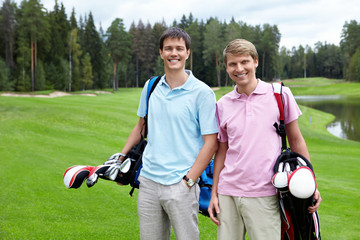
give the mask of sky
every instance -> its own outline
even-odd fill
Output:
[[[117,18],[122,18],[127,30],[133,22],[137,25],[140,19],[146,24],[148,23],[153,24],[164,20],[167,25],[171,25],[175,19],[179,23],[184,14],[187,18],[191,12],[195,19],[207,21],[210,17],[217,18],[219,21],[229,23],[232,18],[237,22],[241,21],[252,26],[267,24],[273,25],[277,25],[281,35],[280,46],[284,46],[289,49],[293,47],[305,46],[307,45],[313,48],[316,42],[328,43],[338,45],[340,44],[342,30],[345,23],[355,19],[360,24],[360,5],[358,0],[250,0],[146,0],[58,0],[58,4],[62,2],[69,18],[74,7],[77,18],[88,15],[90,11],[93,15],[95,23],[99,30],[100,24],[105,32],[111,24],[111,22]],[[41,2],[48,11],[52,11],[55,4],[55,0],[41,0]],[[21,0],[14,1],[20,4]]]

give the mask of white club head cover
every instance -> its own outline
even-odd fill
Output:
[[[287,190],[288,182],[289,173],[287,172],[276,172],[272,179],[272,183],[274,186],[275,187],[280,190]]]
[[[306,167],[303,166],[293,171],[289,178],[289,180],[288,187],[291,194],[296,197],[302,199],[306,199],[312,196],[314,193],[316,189],[316,184],[315,177],[313,173],[310,168]]]
[[[70,167],[65,171],[64,176],[64,183],[67,188],[79,188],[88,176],[90,172],[93,168],[92,166],[81,165],[78,165]]]

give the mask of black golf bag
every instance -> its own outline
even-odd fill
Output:
[[[287,148],[287,144],[285,128],[285,124],[284,109],[282,99],[282,83],[273,83],[274,94],[277,101],[280,113],[280,124],[275,123],[274,126],[281,137],[282,145],[282,152],[278,158],[274,167],[274,175],[272,181],[273,184],[277,189],[279,200],[281,215],[281,240],[321,240],[319,217],[317,212],[310,214],[308,211],[308,207],[314,205],[314,193],[316,189],[316,183],[312,165],[305,157],[295,152],[292,152],[290,148]]]

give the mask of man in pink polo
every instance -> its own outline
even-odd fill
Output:
[[[219,146],[215,159],[212,195],[209,207],[209,213],[213,222],[218,225],[218,239],[245,239],[246,232],[250,239],[280,239],[281,225],[279,206],[275,188],[271,182],[274,164],[281,151],[281,140],[273,125],[279,118],[279,111],[271,84],[256,78],[256,69],[258,65],[258,56],[255,46],[251,43],[242,39],[236,39],[228,44],[223,53],[223,57],[227,72],[235,84],[235,89],[221,98],[217,104],[217,115],[219,127],[219,132],[218,136]],[[284,87],[282,92],[285,109],[285,123],[289,144],[292,150],[310,159],[306,144],[298,126],[297,118],[302,114],[289,88]],[[309,208],[309,213],[317,210],[321,201],[320,194],[317,189],[315,195],[316,205]]]

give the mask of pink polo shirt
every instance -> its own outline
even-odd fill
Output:
[[[271,179],[273,175],[273,167],[277,158],[281,151],[281,139],[273,125],[275,122],[279,122],[279,111],[271,84],[265,82],[258,79],[258,84],[255,90],[248,96],[245,94],[239,94],[235,89],[221,98],[217,103],[217,114],[219,129],[218,140],[221,142],[228,142],[229,147],[226,154],[225,165],[220,174],[218,188],[218,194],[244,197],[262,197],[276,195],[275,189],[271,183]],[[285,118],[285,124],[289,123],[297,119],[302,114],[289,88],[283,87],[283,95]]]

